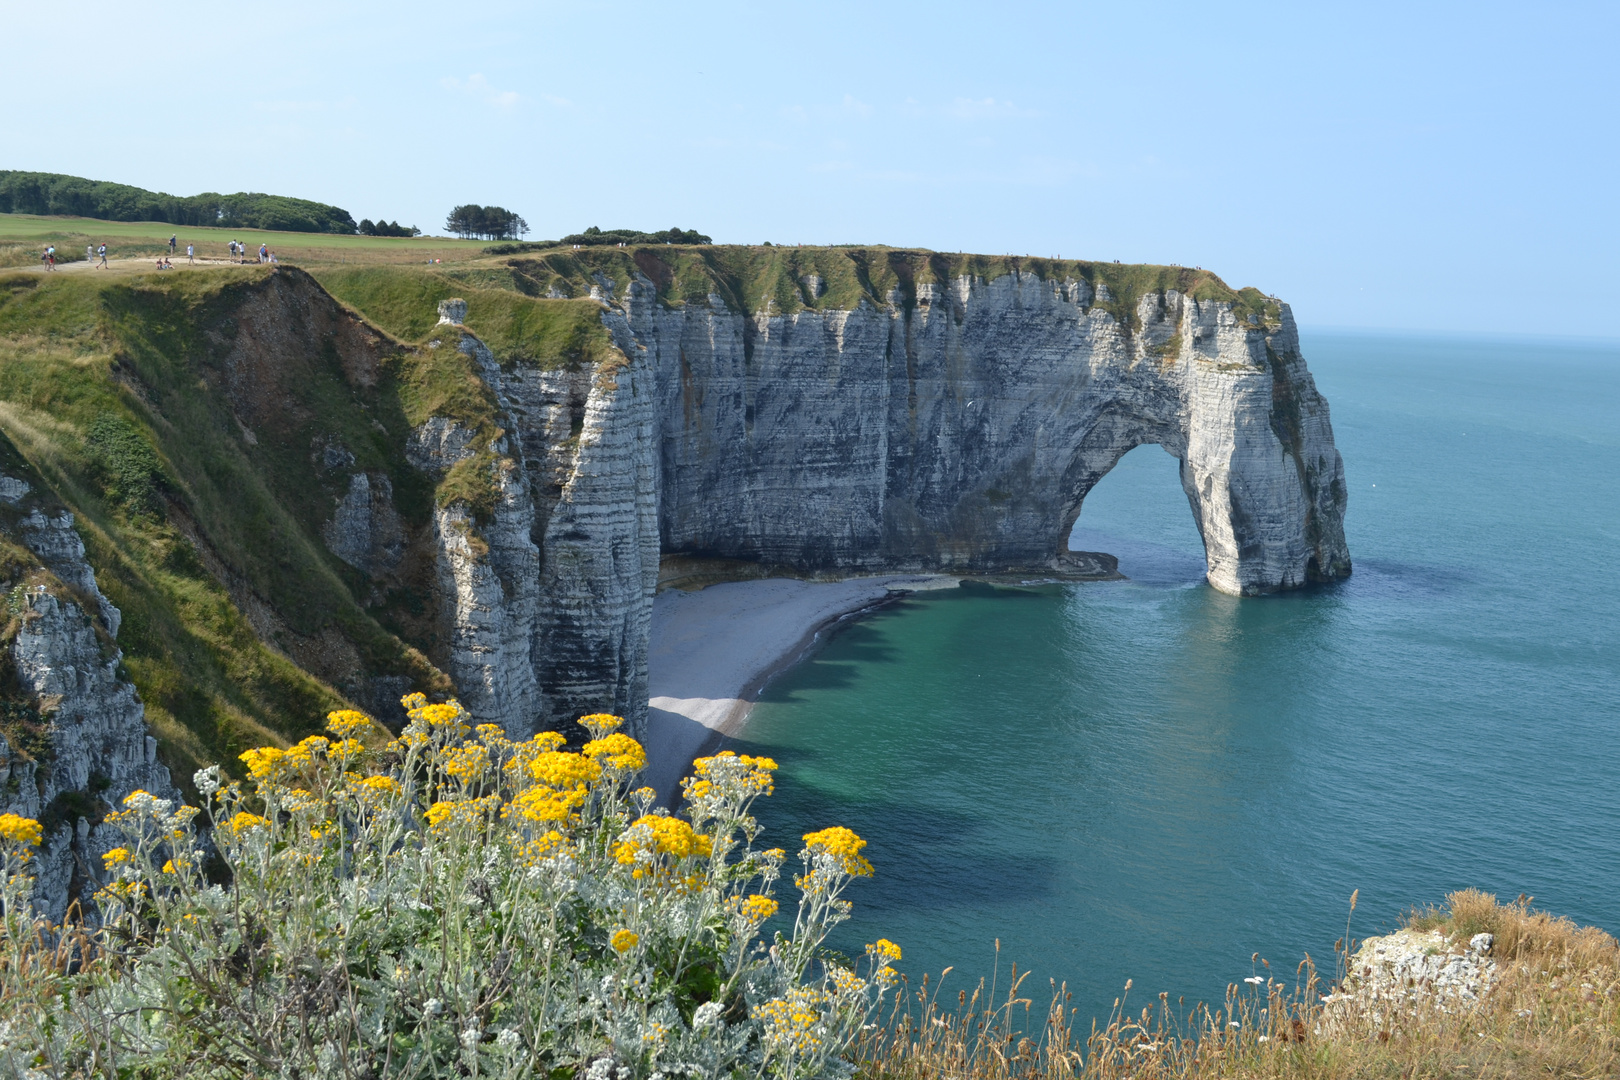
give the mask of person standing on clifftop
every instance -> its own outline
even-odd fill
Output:
[[[177,247],[177,235],[171,235],[168,242],[169,254],[171,256],[176,253]]]
[[[194,244],[187,244],[187,252],[188,262],[194,264],[195,261],[194,256]]]

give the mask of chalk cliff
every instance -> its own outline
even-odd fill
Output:
[[[104,876],[101,855],[119,843],[115,830],[101,823],[106,813],[137,789],[163,798],[179,799],[166,767],[157,761],[157,741],[146,732],[143,706],[133,685],[119,673],[121,655],[113,643],[121,614],[100,591],[69,512],[48,512],[35,504],[25,480],[2,477],[5,508],[28,511],[23,515],[6,514],[9,528],[44,565],[13,585],[7,599],[14,634],[5,646],[14,678],[9,709],[27,711],[46,738],[29,753],[0,735],[0,813],[14,813],[41,821],[48,831],[29,869],[35,877],[35,909],[58,921],[74,899],[93,911],[92,896]]]
[[[240,269],[94,286],[106,317],[85,317],[84,362],[42,345],[60,282],[32,277],[0,300],[13,306],[0,340],[45,415],[0,413],[7,441],[67,472],[52,494],[0,476],[0,517],[62,588],[15,594],[17,694],[57,719],[66,758],[8,753],[7,794],[21,808],[86,818],[80,856],[94,848],[92,807],[136,786],[161,786],[133,692],[116,674],[117,609],[101,595],[60,497],[108,489],[80,509],[132,557],[100,567],[107,590],[130,609],[126,645],[145,676],[154,721],[197,736],[170,759],[189,769],[268,736],[291,740],[314,729],[325,706],[347,700],[393,722],[403,692],[456,693],[475,718],[521,736],[606,709],[643,722],[652,598],[662,554],[743,560],[810,573],[1072,570],[1065,543],[1089,490],[1131,447],[1154,442],[1175,456],[1216,589],[1249,596],[1347,575],[1343,466],[1286,304],[1196,270],[853,248],[656,247],[540,249],[455,270],[394,267]],[[208,634],[183,632],[197,611],[214,613]]]
[[[1239,322],[1230,303],[1193,300],[1174,290],[1141,296],[1130,327],[1099,304],[1090,284],[1014,272],[988,282],[971,278],[917,287],[913,303],[895,289],[884,307],[743,316],[716,303],[669,308],[658,303],[650,282],[633,285],[609,325],[623,320],[658,372],[660,415],[660,521],[662,550],[760,560],[805,569],[987,571],[1055,566],[1087,492],[1130,448],[1157,443],[1182,461],[1181,480],[1207,549],[1209,583],[1232,594],[1260,594],[1344,575],[1350,567],[1342,526],[1346,490],[1325,404],[1306,369],[1287,305],[1276,305],[1271,321]]]

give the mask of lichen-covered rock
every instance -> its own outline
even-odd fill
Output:
[[[96,604],[103,627],[100,631],[69,589],[40,585],[21,591],[18,631],[9,645],[20,688],[48,723],[49,751],[42,759],[28,760],[0,736],[0,813],[12,812],[44,822],[49,828],[29,871],[35,875],[34,905],[43,915],[60,920],[73,899],[92,910],[92,897],[104,873],[100,856],[119,843],[111,827],[94,823],[136,789],[162,798],[179,800],[166,767],[157,760],[157,741],[146,732],[144,709],[133,685],[118,673],[121,656],[112,640],[120,622],[118,610],[100,592],[69,513],[50,516],[36,509],[20,522],[23,540],[62,583]]]

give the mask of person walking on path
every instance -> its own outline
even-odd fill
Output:
[[[187,252],[188,262],[193,263],[195,262],[194,255],[194,244],[187,244]]]
[[[45,265],[46,272],[51,272],[55,270],[55,252],[54,245],[48,245],[42,255],[42,261]]]
[[[94,250],[93,245],[87,245],[86,252],[86,260],[87,264],[94,264]]]
[[[107,257],[107,248],[105,242],[98,246],[99,263],[98,268],[108,268]]]
[[[268,250],[267,245],[261,243],[259,251],[259,260],[261,263],[267,261],[268,255]]]
[[[237,241],[233,240],[228,244],[231,261],[235,263],[237,255],[238,247]]]

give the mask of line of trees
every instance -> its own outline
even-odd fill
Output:
[[[492,240],[519,239],[529,231],[528,223],[517,213],[498,206],[481,206],[474,204],[456,206],[447,217],[445,224],[446,230],[465,239],[474,237]]]
[[[604,230],[592,225],[582,233],[564,236],[558,243],[571,245],[596,246],[622,243],[629,244],[663,244],[704,245],[712,242],[710,237],[693,230],[684,230],[677,227],[656,232],[646,232],[630,229],[618,229]]]
[[[414,226],[401,226],[396,222],[390,222],[380,219],[374,223],[371,219],[362,219],[358,228],[360,234],[370,236],[395,237],[413,237],[421,235],[421,230]]]
[[[156,221],[182,226],[202,226],[324,233],[354,233],[357,227],[351,215],[343,208],[301,199],[258,193],[205,193],[184,198],[122,184],[60,174],[6,170],[0,172],[0,213],[79,216],[114,221]]]

